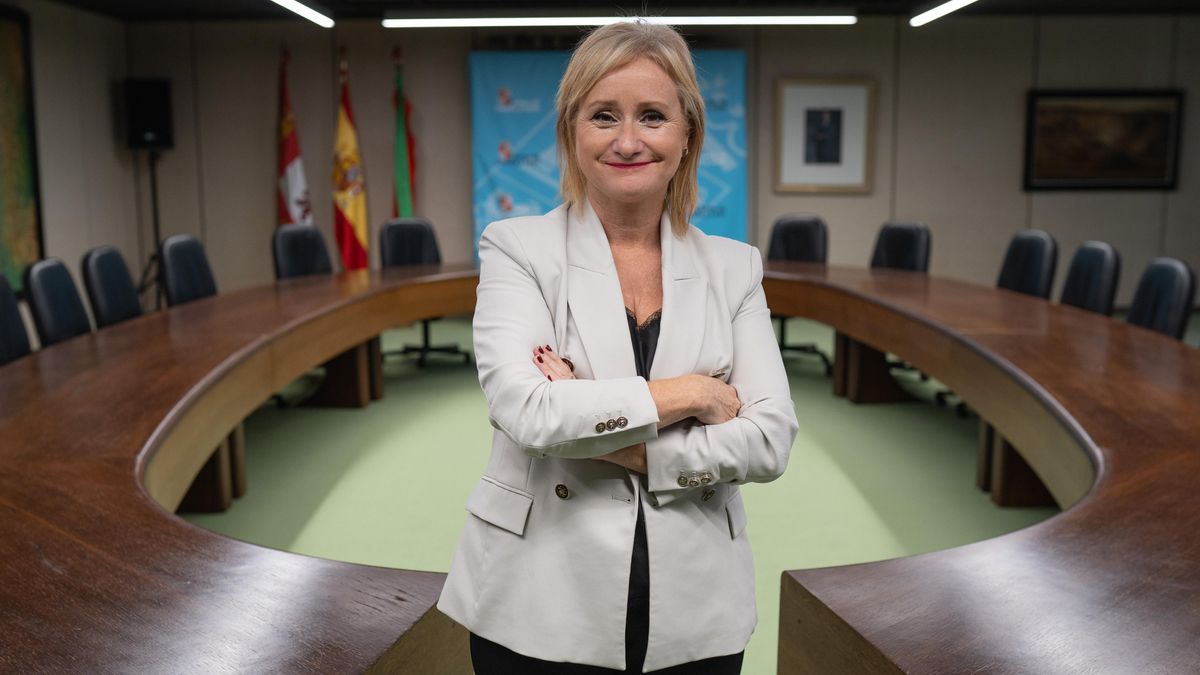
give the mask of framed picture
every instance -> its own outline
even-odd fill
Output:
[[[37,169],[29,38],[29,21],[27,15],[14,9],[0,8],[0,91],[5,92],[0,98],[0,156],[5,166],[0,172],[0,272],[16,292],[23,293],[23,273],[26,267],[42,257],[43,247]]]
[[[781,78],[776,81],[775,164],[775,190],[781,192],[826,193],[869,193],[872,188],[873,145],[875,109],[875,82],[868,78]]]
[[[1024,186],[1026,190],[1083,189],[1175,189],[1177,181],[1183,101],[1181,90],[1031,90],[1028,99]]]

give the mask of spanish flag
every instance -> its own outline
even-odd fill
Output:
[[[334,187],[334,230],[345,270],[361,269],[368,267],[368,226],[365,187],[365,180],[348,87],[348,65],[343,48],[340,61],[340,78],[341,92],[335,141],[333,183]]]

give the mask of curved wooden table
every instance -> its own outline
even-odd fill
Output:
[[[0,599],[0,670],[7,672],[389,672],[458,674],[470,671],[466,632],[433,608],[446,575],[366,566],[307,557],[238,541],[193,526],[172,513],[191,481],[225,434],[274,392],[310,368],[397,325],[432,316],[473,311],[478,274],[470,266],[445,266],[294,280],[197,301],[70,340],[0,368]]]
[[[1089,313],[994,288],[909,273],[771,263],[764,282],[772,313],[812,318],[870,346],[895,353],[952,388],[1013,443],[1065,511],[1034,526],[982,542],[928,554],[873,563],[782,573],[779,673],[1200,673],[1200,351],[1155,333]]]
[[[465,631],[433,609],[445,575],[380,568],[312,558],[236,541],[191,525],[171,514],[189,483],[226,432],[275,391],[310,368],[396,324],[473,309],[477,272],[462,265],[296,280],[209,298],[71,340],[0,368],[0,551],[0,670],[175,672],[257,671],[469,673]],[[1107,319],[996,289],[915,274],[771,263],[764,283],[773,312],[812,318],[870,346],[894,352],[951,386],[1016,445],[1067,511],[1032,528],[951,550],[877,563],[784,573],[781,609],[780,673],[1187,672],[1200,665],[1200,495],[1199,353],[1175,341]]]

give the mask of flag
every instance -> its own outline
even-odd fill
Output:
[[[279,75],[279,105],[280,113],[278,167],[278,225],[294,223],[313,225],[313,220],[307,184],[301,157],[301,152],[287,85],[287,69],[290,58],[286,48],[282,51]]]
[[[335,139],[333,180],[334,188],[334,225],[335,235],[345,269],[352,270],[368,267],[368,231],[365,180],[348,87],[348,67],[343,48],[340,61],[340,101]]]
[[[415,179],[415,163],[414,142],[409,123],[411,116],[411,105],[404,95],[401,53],[399,47],[393,50],[395,85],[393,100],[396,122],[394,149],[394,171],[393,216],[402,217],[412,217],[414,213]]]

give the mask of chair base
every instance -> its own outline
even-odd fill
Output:
[[[464,357],[464,364],[469,364],[471,360],[471,354],[456,345],[430,345],[430,324],[434,319],[422,320],[422,345],[405,345],[402,349],[382,352],[381,358],[394,355],[405,356],[412,354],[418,354],[416,362],[419,368],[423,368],[426,363],[428,354],[433,353],[444,354]]]
[[[833,373],[833,367],[831,359],[827,354],[823,352],[814,344],[790,345],[786,344],[786,317],[780,316],[773,317],[778,320],[780,328],[779,333],[779,346],[781,355],[785,355],[789,352],[793,352],[817,357],[823,362],[826,377],[830,377]]]

